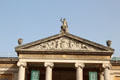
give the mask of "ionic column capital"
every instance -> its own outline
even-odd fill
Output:
[[[27,65],[27,63],[25,62],[19,62],[18,61],[17,66],[21,67],[20,66],[26,67]]]
[[[44,65],[46,67],[51,67],[51,69],[54,65],[54,63],[50,62],[45,62]]]
[[[111,69],[112,65],[109,63],[103,63],[102,66],[105,70],[105,68]]]
[[[85,64],[83,63],[75,63],[75,67],[78,68],[78,67],[83,68],[85,67]]]

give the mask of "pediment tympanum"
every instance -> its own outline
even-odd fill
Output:
[[[56,39],[41,43],[37,45],[33,46],[27,49],[32,50],[86,50],[90,51],[94,51],[98,50],[93,47],[83,43],[76,40],[71,39],[66,37],[61,37],[57,39]]]

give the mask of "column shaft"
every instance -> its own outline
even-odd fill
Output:
[[[104,72],[104,80],[110,80],[110,74],[111,64],[109,63],[105,63],[103,64]]]
[[[25,80],[25,69],[22,65],[21,67],[20,65],[19,70],[18,80]]]
[[[105,68],[104,73],[104,80],[110,80],[110,72],[109,68]]]
[[[83,71],[80,66],[79,68],[78,66],[76,73],[76,80],[83,80]]]
[[[52,67],[55,65],[53,63],[47,62],[43,65],[46,67],[46,75],[45,80],[52,80]]]
[[[27,63],[25,62],[19,62],[18,61],[17,66],[19,66],[19,71],[18,76],[18,80],[25,80],[25,68],[27,65]]]
[[[47,68],[46,66],[46,80],[52,80],[52,69],[49,65]]]
[[[83,80],[83,69],[85,65],[82,63],[75,63],[76,71],[76,80]]]

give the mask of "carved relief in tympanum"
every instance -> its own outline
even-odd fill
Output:
[[[71,39],[66,37],[63,37],[56,39],[42,43],[38,45],[36,45],[32,47],[28,48],[30,49],[43,50],[87,50],[94,51],[96,50],[92,47],[86,44],[84,44],[76,40]]]

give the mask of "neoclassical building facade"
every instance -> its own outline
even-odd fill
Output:
[[[18,40],[19,46],[15,47],[15,50],[18,56],[19,57],[13,58],[0,58],[0,80],[120,80],[120,62],[115,60],[111,60],[111,56],[113,55],[114,51],[115,50],[110,47],[111,45],[111,41],[107,41],[107,46],[102,45],[82,38],[69,33],[67,23],[65,19],[61,20],[62,24],[60,33],[43,39],[29,43],[25,44],[22,44],[22,39],[20,39]]]

